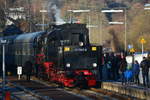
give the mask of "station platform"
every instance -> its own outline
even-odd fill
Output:
[[[116,92],[117,93],[121,93],[121,94],[130,96],[144,100],[150,100],[150,88],[145,87],[131,83],[127,84],[123,84],[123,86],[121,82],[102,82],[101,84],[101,88],[104,89]]]

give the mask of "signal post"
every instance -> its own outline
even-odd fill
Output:
[[[140,42],[142,46],[142,55],[144,51],[144,45],[146,42],[144,38],[142,37],[140,40]]]

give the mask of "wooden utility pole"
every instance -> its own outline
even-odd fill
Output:
[[[28,0],[28,20],[27,18],[29,25],[29,32],[31,32],[32,31],[31,26],[31,4],[30,0]]]

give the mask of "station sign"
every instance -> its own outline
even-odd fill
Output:
[[[135,51],[134,47],[133,49],[132,47],[130,50],[131,53],[134,53]]]

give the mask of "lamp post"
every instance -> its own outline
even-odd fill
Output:
[[[125,21],[124,19],[125,31],[125,48],[124,46],[126,52],[127,50],[127,18],[126,9],[124,9],[124,15]]]
[[[5,0],[4,5],[5,7],[5,11],[7,8],[7,0]]]
[[[142,50],[142,56],[144,53],[144,45],[146,42],[146,40],[142,37],[140,40],[141,45],[142,47],[141,46]],[[145,4],[144,7],[145,7],[144,10],[150,10],[150,4]]]
[[[3,74],[2,83],[2,87],[3,95],[2,96],[3,100],[5,100],[5,84],[6,80],[5,71],[5,46],[7,42],[6,40],[2,40],[0,41],[2,45],[3,54],[2,52],[2,70]]]
[[[48,12],[46,11],[48,10],[43,10],[45,9],[39,11],[42,13],[42,25],[43,23],[42,28],[43,32],[45,29],[44,24],[45,26],[45,17],[44,13]]]
[[[27,1],[28,7],[28,19],[27,19],[29,22],[29,32],[33,31],[32,30],[31,23],[31,1],[29,0]]]
[[[124,24],[124,29],[125,27],[124,31],[125,29],[124,38],[124,51],[127,51],[127,23],[126,22],[127,18],[126,13],[126,9],[122,10],[110,9],[112,10],[103,10],[100,12],[105,13],[123,13],[124,11],[124,22],[119,22],[115,21],[113,22],[109,22],[109,24]]]

